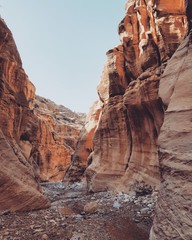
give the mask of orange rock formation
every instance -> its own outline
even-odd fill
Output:
[[[48,202],[44,196],[39,192],[40,188],[37,182],[38,177],[33,168],[33,164],[27,160],[20,148],[20,139],[22,131],[25,126],[31,127],[33,115],[31,109],[31,102],[35,95],[35,89],[32,83],[28,79],[22,67],[21,60],[16,47],[11,33],[2,19],[0,19],[0,84],[0,161],[0,211],[4,211],[27,210],[48,207]]]
[[[192,147],[191,149],[192,134],[192,80],[191,76],[192,72],[192,33],[191,26],[189,23],[189,33],[173,56],[169,62],[165,71],[160,81],[159,94],[166,109],[165,114],[164,122],[159,135],[159,157],[162,179],[157,206],[156,207],[156,214],[153,227],[151,231],[151,240],[168,239],[188,240],[192,239],[192,214],[191,210],[192,182],[192,168],[191,164],[192,160]],[[188,13],[192,11],[192,2],[188,1],[187,9],[188,20],[192,19],[192,15]]]
[[[29,210],[48,206],[48,201],[40,192],[40,187],[37,181],[40,179],[44,181],[51,181],[62,180],[71,161],[71,155],[74,151],[78,135],[82,126],[84,116],[74,113],[63,106],[58,106],[49,100],[35,96],[35,87],[29,80],[22,67],[22,63],[11,33],[2,19],[0,19],[0,107],[0,183],[0,211],[7,210],[15,211],[16,210]]]
[[[99,97],[103,104],[102,110],[93,139],[93,152],[91,153],[92,163],[86,170],[86,174],[90,191],[99,191],[114,188],[123,188],[128,189],[127,187],[143,181],[154,186],[158,186],[160,179],[158,153],[157,140],[163,120],[164,110],[161,100],[158,95],[158,91],[159,81],[168,61],[179,45],[187,31],[187,18],[185,12],[184,1],[177,0],[173,7],[166,1],[161,0],[157,1],[138,1],[132,0],[127,2],[126,7],[126,15],[119,26],[119,32],[121,43],[122,44],[107,52],[108,58],[103,77],[98,87],[98,91]],[[75,153],[86,161],[86,156],[82,156],[78,149]]]

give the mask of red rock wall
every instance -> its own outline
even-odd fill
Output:
[[[18,210],[27,210],[46,207],[48,203],[45,197],[39,192],[40,188],[37,181],[38,177],[33,169],[33,166],[26,159],[19,146],[20,136],[23,127],[23,121],[27,122],[29,128],[30,126],[32,117],[32,113],[30,107],[30,102],[34,99],[35,89],[32,83],[28,80],[27,76],[22,68],[22,64],[11,33],[2,19],[0,19],[0,107],[0,159],[0,183],[1,181],[0,190],[0,211],[4,211],[9,210],[13,211]]]
[[[37,135],[32,148],[30,157],[33,158],[37,165],[40,172],[40,176],[41,180],[46,181],[57,181],[62,180],[71,162],[71,157],[74,152],[78,137],[84,121],[84,117],[72,112],[68,109],[64,107],[55,104],[49,100],[37,96],[33,103],[34,108],[33,110],[34,114],[38,117],[38,128]]]
[[[68,169],[64,179],[66,181],[77,181],[81,180],[84,173],[87,167],[91,164],[92,160],[93,146],[93,138],[97,125],[99,119],[102,106],[102,104],[100,101],[96,101],[90,109],[89,113],[86,118],[85,124],[81,131],[76,147],[75,151],[72,157],[72,161]]]
[[[108,60],[105,68],[108,76],[104,76],[98,88],[99,97],[103,103],[103,107],[93,141],[92,164],[87,168],[86,174],[90,191],[100,191],[115,187],[119,189],[144,181],[150,185],[157,186],[160,180],[158,155],[157,140],[160,128],[163,122],[163,107],[158,95],[159,81],[168,61],[179,45],[187,31],[187,18],[185,14],[184,1],[176,1],[173,8],[167,1],[133,1],[127,1],[126,8],[126,15],[119,26],[119,32],[121,44],[107,53]]]
[[[83,123],[84,117],[73,112],[63,106],[58,106],[49,100],[35,96],[35,87],[29,80],[22,67],[22,63],[11,33],[2,19],[0,19],[0,113],[0,151],[1,155],[0,164],[0,179],[1,183],[0,190],[0,211],[5,210],[27,210],[49,206],[46,198],[39,192],[40,188],[38,180],[49,181],[53,181],[62,180],[71,161],[71,155],[74,151],[78,136]]]

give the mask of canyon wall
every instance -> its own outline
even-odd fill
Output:
[[[162,101],[158,95],[159,82],[168,61],[178,47],[187,31],[187,18],[185,12],[185,7],[184,0],[178,0],[171,4],[163,0],[155,1],[129,0],[126,5],[126,15],[119,25],[119,33],[121,44],[113,49],[107,52],[107,63],[104,68],[104,73],[98,87],[98,92],[99,98],[102,103],[102,109],[93,138],[93,150],[88,158],[92,160],[85,172],[87,179],[89,191],[99,191],[116,188],[118,190],[123,188],[125,190],[142,182],[152,186],[158,187],[160,179],[157,140],[161,126],[163,122],[164,112]],[[79,157],[73,162],[77,165],[87,161],[88,154],[83,156],[77,148],[76,153]]]
[[[11,33],[2,19],[0,19],[0,107],[0,183],[0,211],[30,210],[31,209],[42,208],[48,206],[48,201],[40,192],[40,187],[37,181],[38,177],[33,168],[33,164],[27,161],[19,145],[21,135],[24,127],[32,128],[32,121],[33,115],[31,109],[31,100],[33,100],[35,95],[35,89],[32,83],[28,79],[22,67],[22,63]],[[36,126],[34,126],[34,131],[36,131]]]
[[[192,80],[191,76],[192,72],[192,33],[191,26],[189,23],[189,33],[169,62],[160,82],[159,91],[159,95],[162,100],[166,110],[165,113],[164,122],[159,135],[159,156],[161,176],[162,178],[158,201],[156,208],[156,214],[150,238],[152,240],[165,239],[188,240],[192,239],[192,205],[191,201],[192,193],[192,149],[191,145],[192,139]],[[191,13],[192,9],[192,3],[189,0],[187,12]],[[192,19],[192,15],[188,14],[189,20]]]
[[[71,155],[74,151],[78,136],[84,120],[84,114],[76,114],[63,106],[59,106],[48,100],[35,95],[35,87],[29,80],[22,67],[22,63],[12,35],[5,23],[3,19],[0,19],[0,111],[0,193],[0,211],[30,210],[33,209],[47,207],[49,204],[46,198],[40,193],[41,189],[38,181],[53,181],[62,180],[71,161]]]

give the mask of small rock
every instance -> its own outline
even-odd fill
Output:
[[[151,203],[147,205],[150,209],[154,208],[154,204],[152,203]]]
[[[84,212],[87,213],[95,213],[98,209],[98,201],[95,201],[87,203],[84,207]]]
[[[145,208],[143,208],[140,210],[141,214],[147,214],[148,213],[150,209],[147,207]]]
[[[34,232],[34,233],[43,232],[45,230],[41,228],[37,228],[39,229],[35,229]]]
[[[74,217],[78,220],[81,220],[82,219],[82,215],[78,214]]]
[[[138,219],[134,219],[132,220],[136,223],[139,223],[141,221]]]
[[[9,234],[8,230],[7,232],[6,230],[3,234],[3,236],[8,236]]]
[[[119,209],[121,206],[121,204],[116,200],[115,202],[114,200],[113,207],[114,208]]]
[[[86,214],[86,213],[84,211],[79,214],[84,215]]]
[[[30,227],[33,231],[34,228],[34,225],[30,225]]]
[[[56,225],[56,221],[54,220],[50,220],[49,222],[55,225]]]
[[[42,240],[48,240],[49,238],[47,234],[43,234],[42,236]]]

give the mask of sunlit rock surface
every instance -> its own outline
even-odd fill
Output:
[[[85,121],[85,124],[81,131],[76,147],[75,151],[72,157],[72,161],[70,167],[69,167],[65,176],[64,180],[74,181],[78,181],[81,180],[86,169],[91,163],[92,162],[93,146],[93,137],[99,120],[100,114],[102,107],[102,102],[100,101],[96,101],[92,106],[90,109]]]
[[[84,121],[85,116],[82,114],[78,114],[73,112],[67,108],[63,106],[59,106],[51,101],[41,97],[37,96],[36,97],[33,103],[34,108],[33,109],[34,114],[38,119],[38,126],[37,135],[33,144],[33,148],[31,152],[31,156],[37,164],[38,168],[40,172],[40,176],[41,180],[46,181],[57,181],[62,180],[71,162],[71,156],[74,152],[78,137]],[[24,134],[27,134],[27,128]]]
[[[158,94],[159,81],[168,61],[179,45],[187,31],[187,19],[185,12],[184,1],[176,1],[173,7],[165,1],[127,1],[126,8],[126,15],[119,26],[119,32],[121,43],[122,44],[107,52],[107,71],[108,77],[105,74],[98,87],[100,99],[103,101],[103,107],[100,119],[94,136],[93,143],[92,164],[87,168],[86,173],[89,189],[91,191],[99,191],[113,188],[127,190],[132,185],[144,182],[155,187],[158,187],[160,180],[157,140],[160,128],[163,122],[163,106]]]

